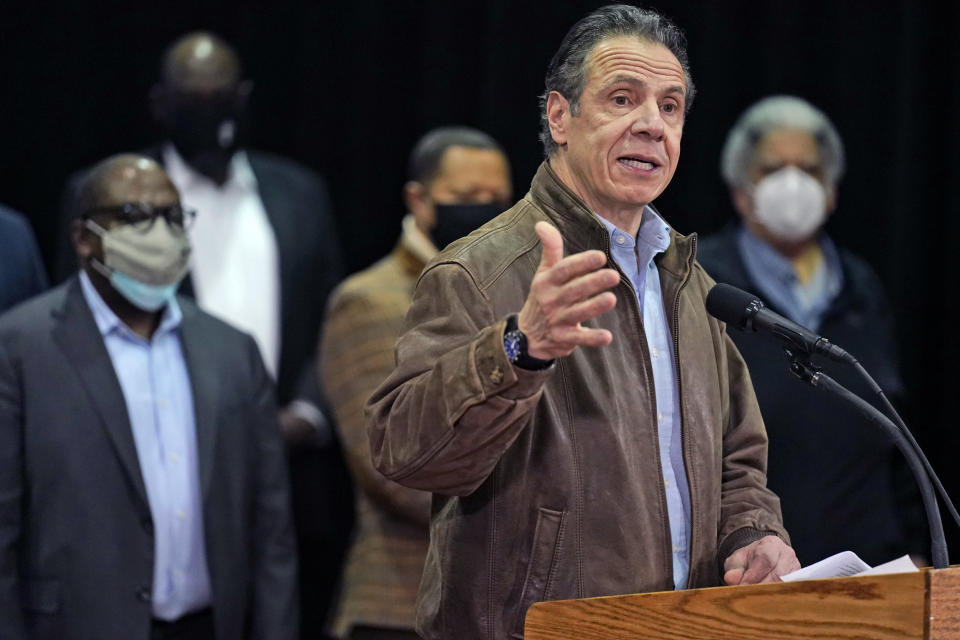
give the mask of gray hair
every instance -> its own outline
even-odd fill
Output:
[[[463,126],[446,126],[433,129],[422,136],[413,148],[408,163],[408,179],[425,184],[429,183],[438,175],[445,152],[451,147],[458,146],[476,149],[498,151],[506,157],[504,150],[499,143],[486,133],[474,128]]]
[[[539,99],[541,115],[541,130],[539,136],[547,158],[557,151],[558,146],[551,136],[546,110],[548,96],[553,91],[557,91],[569,102],[571,114],[577,116],[580,110],[580,100],[587,78],[587,57],[597,44],[608,38],[625,35],[665,46],[679,61],[683,70],[686,84],[686,94],[685,113],[689,111],[695,92],[690,71],[684,35],[671,21],[657,12],[622,4],[601,7],[580,20],[568,31],[548,67],[545,79],[545,90]]]
[[[749,175],[757,145],[767,135],[776,130],[786,129],[803,131],[811,135],[817,145],[824,170],[825,177],[830,186],[835,186],[842,176],[845,166],[844,148],[841,139],[834,125],[824,113],[803,99],[794,96],[780,95],[765,98],[754,104],[743,113],[729,132],[721,154],[721,172],[729,187],[743,187],[750,183]]]

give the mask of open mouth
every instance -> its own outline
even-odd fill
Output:
[[[651,171],[657,169],[660,165],[654,160],[648,157],[636,156],[624,156],[618,158],[618,162],[630,169],[642,171]]]

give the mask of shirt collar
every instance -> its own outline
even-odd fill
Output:
[[[171,179],[181,190],[200,185],[206,185],[214,188],[226,190],[234,185],[248,191],[256,190],[258,185],[247,155],[245,151],[239,149],[232,157],[228,169],[226,182],[219,187],[208,177],[198,172],[184,160],[172,143],[167,142],[163,147],[162,156],[164,167]]]
[[[670,227],[654,209],[648,205],[643,209],[640,227],[636,238],[632,238],[625,232],[621,230],[608,220],[596,214],[596,216],[608,231],[611,249],[634,248],[638,240],[650,245],[658,253],[666,251],[670,244]]]
[[[788,296],[792,296],[789,292],[800,285],[791,261],[785,257],[751,231],[744,225],[740,225],[737,236],[738,248],[748,272],[753,280],[762,288],[766,288],[768,297],[776,299],[774,294]],[[816,296],[819,300],[818,306],[824,306],[834,299],[841,291],[844,283],[842,262],[837,247],[827,234],[821,232],[817,240],[823,254],[823,262],[822,267],[825,271],[825,277]],[[767,286],[776,283],[780,286]],[[781,304],[786,305],[781,299]]]
[[[781,254],[775,249],[756,235],[745,225],[741,225],[739,239],[742,255],[750,256],[752,262],[756,265],[757,271],[764,274],[769,279],[775,280],[784,284],[791,284],[797,281],[795,270],[790,260]]]
[[[92,313],[101,335],[105,337],[114,332],[124,332],[135,336],[132,330],[127,327],[107,304],[93,285],[87,273],[81,269],[79,276],[82,293]],[[160,323],[154,335],[158,335],[175,330],[180,324],[182,320],[182,312],[176,299],[174,297],[164,308]]]
[[[401,241],[408,250],[425,263],[429,262],[438,252],[438,250],[429,237],[418,228],[412,214],[408,214],[403,218],[402,225],[402,232]]]

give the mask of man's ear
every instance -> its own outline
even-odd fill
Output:
[[[753,199],[743,188],[737,187],[731,187],[731,200],[735,209],[744,221],[752,219],[753,215]]]
[[[420,230],[426,233],[433,227],[435,212],[427,188],[424,184],[418,181],[412,180],[405,183],[403,190],[403,198],[408,211],[413,215],[417,226]]]
[[[94,234],[89,231],[81,218],[77,218],[71,221],[70,228],[70,235],[71,243],[79,260],[85,263],[94,253],[94,247],[91,243],[91,238]]]
[[[826,192],[825,209],[828,217],[832,214],[836,208],[837,204],[837,190],[835,185],[826,188]]]
[[[564,145],[567,141],[567,133],[569,125],[569,120],[572,115],[569,108],[569,103],[566,98],[556,91],[551,91],[548,96],[546,108],[546,113],[552,138],[557,145]]]

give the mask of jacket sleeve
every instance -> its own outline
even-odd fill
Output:
[[[0,636],[6,640],[26,640],[27,636],[21,609],[18,550],[19,542],[22,531],[21,510],[23,488],[22,431],[22,401],[18,377],[4,345],[0,343]]]
[[[552,370],[536,372],[514,368],[507,358],[502,344],[506,318],[496,318],[491,304],[472,278],[458,263],[439,263],[423,272],[396,347],[397,368],[372,396],[367,405],[368,433],[374,464],[386,477],[411,487],[449,495],[468,495],[481,485],[527,423],[542,394],[543,385]]]
[[[429,525],[431,497],[429,493],[406,487],[387,479],[374,468],[364,422],[363,405],[378,385],[384,381],[394,368],[393,348],[406,305],[402,308],[394,308],[390,299],[374,300],[363,291],[341,288],[333,294],[324,324],[319,354],[319,374],[322,384],[333,407],[349,467],[355,482],[368,497],[381,508],[395,516],[426,529]]]
[[[272,381],[264,368],[255,344],[250,340],[248,344],[255,378],[255,394],[251,410],[255,415],[252,437],[258,453],[255,492],[253,535],[254,548],[251,553],[253,565],[253,590],[250,640],[295,640],[298,636],[298,619],[297,554],[293,528],[288,475],[283,444],[277,419]]]
[[[728,383],[728,405],[723,436],[720,523],[718,538],[718,562],[721,569],[726,558],[736,550],[767,535],[776,535],[789,544],[790,540],[782,524],[779,499],[766,485],[767,449],[768,440],[748,370],[742,357],[726,331],[721,329],[722,345],[720,361],[724,365]]]

